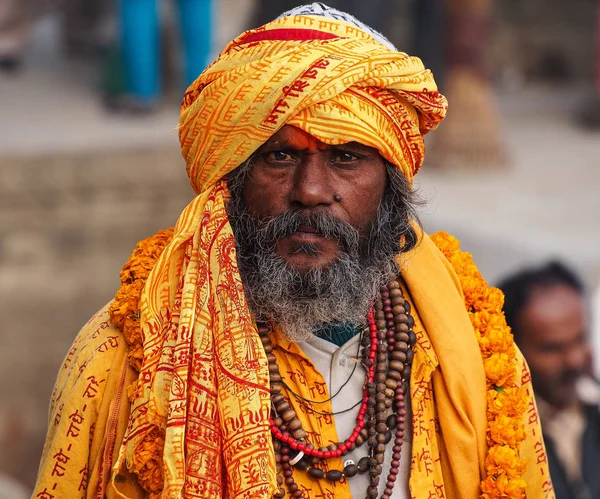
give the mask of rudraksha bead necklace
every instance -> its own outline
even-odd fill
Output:
[[[271,342],[269,324],[258,323],[259,335],[267,355],[270,380],[272,411],[270,422],[276,456],[279,489],[274,498],[285,497],[284,483],[293,498],[303,498],[302,492],[294,481],[293,469],[305,472],[315,479],[326,479],[333,482],[346,478],[350,479],[360,473],[369,473],[369,484],[366,495],[366,499],[376,499],[383,466],[386,445],[393,440],[392,457],[389,471],[381,499],[390,499],[399,469],[406,419],[405,395],[408,385],[413,354],[412,347],[417,340],[412,328],[415,322],[410,314],[410,306],[403,296],[398,280],[393,280],[380,289],[380,295],[368,315],[369,332],[362,339],[361,362],[367,372],[366,376],[363,397],[354,430],[344,442],[317,449],[306,440],[307,435],[290,403],[282,392],[283,383]],[[342,457],[365,442],[368,448],[367,454],[356,463],[350,460],[345,461],[343,471],[332,469],[326,472],[315,464],[331,458]]]

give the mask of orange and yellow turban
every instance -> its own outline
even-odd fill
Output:
[[[438,91],[431,74],[418,59],[390,49],[353,25],[337,20],[312,16],[290,16],[238,36],[189,88],[184,97],[179,130],[182,150],[193,188],[198,195],[181,214],[172,238],[149,275],[140,300],[143,360],[131,408],[130,421],[116,466],[126,465],[153,498],[208,497],[268,498],[276,491],[275,463],[268,422],[270,411],[269,377],[266,357],[246,302],[236,261],[234,237],[225,211],[228,194],[223,176],[235,169],[284,124],[295,125],[328,144],[356,141],[376,148],[410,180],[420,167],[424,156],[423,135],[437,126],[446,113],[446,100]]]
[[[246,32],[230,43],[216,61],[190,86],[183,100],[180,123],[180,139],[183,153],[194,190],[199,193],[237,167],[285,124],[294,125],[315,136],[324,143],[333,144],[355,141],[376,148],[389,161],[400,168],[409,180],[422,166],[424,155],[423,135],[436,127],[446,114],[447,100],[439,93],[431,72],[425,68],[420,60],[384,46],[353,25],[333,19],[313,16],[293,16],[279,19],[258,29]]]

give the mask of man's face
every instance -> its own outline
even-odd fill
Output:
[[[242,192],[243,202],[251,214],[259,219],[274,217],[292,211],[300,212],[305,215],[324,213],[349,224],[357,230],[360,238],[364,240],[368,237],[371,224],[375,217],[386,186],[386,173],[385,162],[376,149],[353,142],[348,144],[332,146],[324,144],[309,134],[295,127],[286,125],[255,152],[251,173],[244,184]],[[293,233],[283,237],[276,243],[275,250],[288,265],[300,273],[305,273],[313,269],[327,267],[337,260],[341,248],[338,240],[316,233],[314,228],[306,224]]]
[[[564,285],[557,285],[549,288],[539,288],[534,290],[530,301],[519,315],[517,324],[521,340],[519,345],[531,369],[532,379],[536,393],[549,403],[558,408],[572,404],[576,400],[575,385],[577,380],[586,372],[590,358],[590,351],[586,335],[586,318],[582,295],[571,287]]]

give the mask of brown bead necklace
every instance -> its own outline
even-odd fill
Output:
[[[369,484],[366,494],[366,499],[376,499],[382,472],[386,446],[393,438],[392,459],[384,490],[381,499],[390,499],[399,469],[406,419],[405,395],[408,385],[413,354],[412,347],[417,340],[412,328],[415,322],[410,314],[410,305],[404,297],[398,281],[393,280],[380,289],[380,295],[369,312],[369,334],[365,334],[361,341],[361,362],[367,372],[362,401],[354,431],[344,442],[317,449],[306,439],[307,435],[300,421],[282,391],[284,385],[277,363],[270,337],[271,327],[264,323],[258,323],[258,332],[267,356],[270,379],[272,414],[270,422],[276,456],[279,490],[273,497],[280,499],[285,496],[284,483],[293,498],[305,497],[293,479],[293,470],[306,472],[314,479],[326,479],[333,482],[352,477],[360,473],[369,473]],[[326,472],[316,465],[331,458],[341,457],[367,442],[368,453],[355,464],[352,460],[345,461],[343,470],[332,469]]]

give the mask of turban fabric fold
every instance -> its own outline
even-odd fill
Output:
[[[424,67],[420,59],[391,50],[351,24],[331,19],[312,16],[296,16],[277,20],[259,29],[246,32],[228,45],[220,56],[190,87],[184,96],[180,124],[180,140],[192,185],[198,193],[238,166],[285,124],[295,125],[329,145],[355,141],[376,148],[410,180],[419,169],[424,157],[423,135],[436,127],[445,116],[447,105],[445,98],[438,92],[432,73]]]
[[[172,239],[155,265],[142,293],[140,308],[144,359],[134,394],[129,423],[116,468],[124,465],[135,473],[152,498],[209,497],[268,498],[277,490],[275,459],[269,430],[270,400],[268,363],[245,299],[236,260],[235,243],[225,208],[229,195],[223,177],[237,167],[286,123],[300,128],[329,145],[355,141],[376,148],[411,181],[422,164],[424,153],[423,136],[443,119],[447,107],[445,98],[438,91],[431,74],[418,59],[390,49],[350,23],[314,16],[290,16],[243,34],[227,46],[215,62],[192,84],[184,96],[179,130],[182,152],[196,197],[180,215]]]

